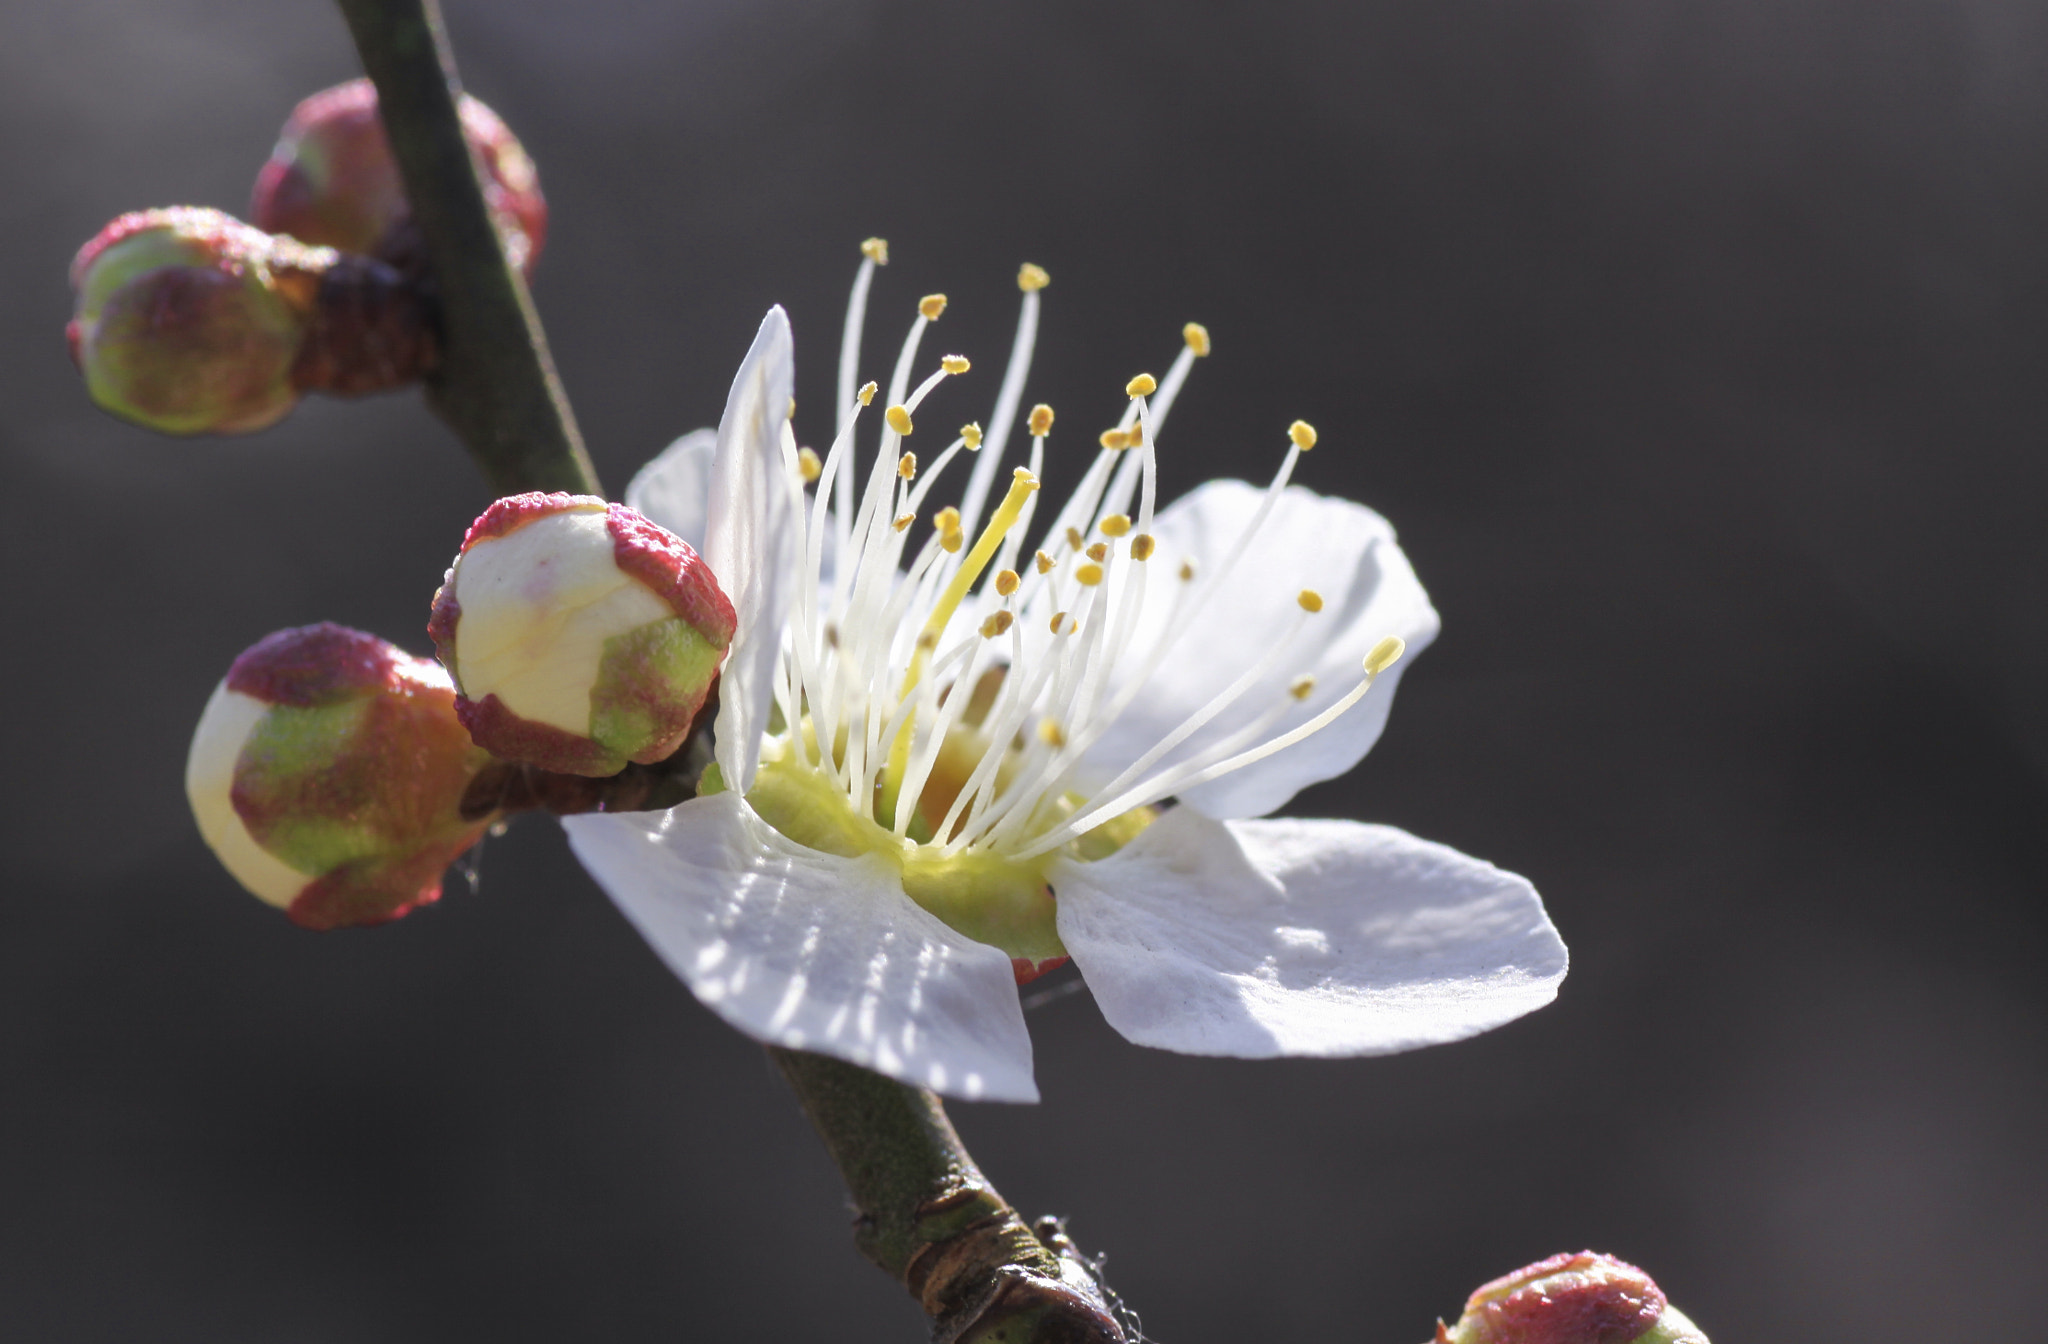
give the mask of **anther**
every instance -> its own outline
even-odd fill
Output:
[[[1288,693],[1291,697],[1299,701],[1305,701],[1312,693],[1316,684],[1316,679],[1313,675],[1305,674],[1296,678],[1289,686]]]
[[[1093,587],[1101,582],[1103,575],[1103,569],[1099,563],[1087,563],[1078,567],[1074,574],[1077,582],[1086,587]]]
[[[832,649],[838,649],[840,642],[840,637],[837,625],[828,623],[824,630],[827,646]]]
[[[1021,266],[1017,278],[1018,287],[1023,291],[1030,292],[1042,289],[1048,285],[1050,278],[1048,273],[1038,265],[1026,262]]]
[[[1130,436],[1126,431],[1115,429],[1110,429],[1102,432],[1099,437],[1100,446],[1107,450],[1123,450],[1131,447]]]
[[[900,404],[890,406],[885,413],[885,419],[890,429],[894,430],[898,435],[907,436],[912,432],[913,427],[911,417],[907,408]]]
[[[1141,373],[1130,380],[1126,385],[1125,391],[1128,396],[1133,398],[1152,395],[1157,389],[1157,380],[1148,373]]]
[[[1144,438],[1143,422],[1133,423],[1127,433],[1128,439],[1128,446],[1133,447],[1143,446]]]
[[[1014,620],[1013,614],[1005,608],[994,613],[981,624],[979,631],[983,638],[994,638],[1008,631]]]
[[[870,406],[878,388],[874,381],[869,381],[860,388],[857,395],[862,407]]]
[[[1099,529],[1102,534],[1109,537],[1121,537],[1130,533],[1131,521],[1128,515],[1119,513],[1105,516],[1099,524]]]
[[[1177,576],[1184,582],[1190,582],[1195,578],[1196,570],[1192,560],[1183,560]]]
[[[1364,670],[1370,676],[1376,676],[1396,662],[1405,653],[1405,641],[1398,637],[1389,636],[1378,642],[1364,659]]]
[[[1075,626],[1065,611],[1059,611],[1054,614],[1049,623],[1049,628],[1053,634],[1071,633]]]
[[[1078,551],[1083,547],[1085,538],[1078,528],[1070,525],[1065,530],[1065,537],[1069,550]]]
[[[1318,437],[1315,428],[1303,420],[1296,420],[1288,427],[1288,434],[1291,441],[1300,451],[1307,452],[1315,446]]]
[[[918,302],[918,311],[928,321],[936,321],[947,307],[947,297],[943,294],[932,294],[924,297]]]
[[[1037,729],[1037,735],[1044,744],[1056,749],[1064,747],[1066,740],[1066,734],[1060,725],[1052,718],[1041,719]]]
[[[917,465],[916,454],[905,451],[900,457],[897,466],[897,474],[906,481],[914,479],[916,475]],[[905,424],[897,431],[907,435],[910,431],[906,413]],[[891,427],[895,427],[893,419]]]
[[[1320,593],[1312,589],[1302,589],[1297,598],[1298,603],[1303,610],[1312,613],[1320,612],[1324,605],[1324,600]]]
[[[961,530],[961,515],[955,506],[946,506],[935,515],[934,524],[942,532],[957,532]]]
[[[1130,548],[1130,556],[1137,561],[1146,561],[1154,554],[1156,547],[1156,539],[1150,534],[1140,533],[1133,538]]]
[[[1037,572],[1041,574],[1048,573],[1055,568],[1056,562],[1044,550],[1040,550],[1035,553],[1034,561]]]
[[[796,399],[792,394],[788,399],[785,414],[785,419],[793,420],[796,412]]]
[[[1088,558],[1098,564],[1103,563],[1107,557],[1109,548],[1107,542],[1098,542],[1089,546],[1086,551]]]
[[[961,550],[964,544],[964,532],[957,529],[940,533],[940,545],[942,550],[950,554],[957,553]]]
[[[801,477],[806,484],[815,483],[820,477],[822,468],[820,458],[814,450],[808,447],[800,447],[798,454],[798,464]]]
[[[892,523],[892,527],[896,532],[901,532],[908,528],[915,520],[915,513],[906,513],[897,517]]]
[[[1013,479],[1019,482],[1027,483],[1035,489],[1038,483],[1036,478],[1031,469],[1019,466],[1013,470]]]
[[[981,448],[983,439],[983,429],[978,423],[970,423],[961,427],[959,433],[968,451],[977,451]]]
[[[1207,328],[1200,323],[1190,322],[1184,325],[1182,334],[1186,345],[1197,357],[1205,357],[1211,353],[1211,339]]]
[[[1028,426],[1030,434],[1034,437],[1044,437],[1048,435],[1054,419],[1054,410],[1047,404],[1041,403],[1034,406],[1029,415]]]
[[[941,367],[945,373],[956,376],[968,372],[971,366],[967,357],[955,354],[942,357]]]
[[[1020,577],[1016,571],[1008,569],[1000,570],[995,579],[996,590],[1001,597],[1008,597],[1014,594],[1020,585]]]
[[[860,244],[862,254],[879,266],[888,264],[888,245],[885,239],[878,237],[869,237]]]

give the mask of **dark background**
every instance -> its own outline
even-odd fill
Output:
[[[2048,756],[2048,378],[2048,11],[2033,0],[1263,0],[1259,3],[450,2],[464,72],[536,154],[555,215],[535,292],[594,456],[613,490],[676,432],[711,422],[761,311],[785,303],[799,333],[799,431],[823,439],[839,319],[862,236],[888,236],[869,363],[878,370],[923,292],[952,294],[939,341],[980,365],[937,414],[985,418],[1013,323],[1020,260],[1053,274],[1032,390],[1080,429],[1111,421],[1131,373],[1166,364],[1189,317],[1215,332],[1161,458],[1169,496],[1214,473],[1266,474],[1295,415],[1323,431],[1299,478],[1389,514],[1447,622],[1364,767],[1297,800],[1297,811],[1391,821],[1531,875],[1575,954],[1559,1003],[1479,1041],[1386,1060],[1250,1064],[1186,1059],[1127,1046],[1078,994],[1033,1012],[1043,1106],[954,1108],[982,1163],[1027,1212],[1060,1211],[1161,1340],[1418,1340],[1480,1280],[1546,1253],[1589,1245],[1641,1261],[1718,1341],[2024,1339],[2048,1254],[2043,906]],[[62,352],[70,252],[121,210],[190,201],[237,210],[293,102],[356,71],[340,20],[322,3],[5,0],[0,86],[0,450],[8,782],[0,936],[0,1338],[38,1341],[913,1340],[916,1308],[851,1250],[837,1177],[756,1046],[723,1027],[662,970],[539,820],[486,847],[480,891],[379,932],[311,936],[239,893],[196,838],[180,790],[189,727],[233,655],[272,628],[334,618],[423,649],[428,597],[485,491],[417,395],[307,403],[279,428],[241,441],[167,441],[92,410]]]

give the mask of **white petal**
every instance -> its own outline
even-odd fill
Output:
[[[706,506],[717,439],[716,429],[697,429],[678,438],[636,473],[623,496],[626,504],[702,553],[705,542]]]
[[[787,317],[779,306],[769,310],[734,381],[720,425],[709,484],[703,557],[736,609],[737,627],[721,679],[719,712],[714,728],[716,756],[727,785],[742,793],[751,787],[770,710],[775,669],[789,608],[797,589],[799,519],[781,461],[780,434],[789,413],[793,381],[792,341]]]
[[[1090,864],[1062,857],[1048,873],[1058,899],[1058,931],[1109,1022],[1133,1042],[1188,1053],[1245,1057],[1366,1055],[1390,1053],[1461,1039],[1502,1024],[1553,1000],[1568,957],[1532,886],[1517,875],[1390,827],[1335,820],[1217,821],[1177,807],[1112,857]]]
[[[1271,727],[1274,737],[1316,715],[1358,684],[1363,658],[1380,639],[1393,634],[1407,641],[1407,655],[1379,678],[1366,698],[1325,729],[1270,757],[1190,790],[1182,799],[1217,817],[1258,816],[1277,809],[1307,785],[1346,773],[1365,755],[1383,730],[1400,675],[1439,630],[1439,620],[1386,520],[1363,505],[1292,486],[1283,491],[1252,546],[1227,575],[1134,703],[1088,754],[1095,783],[1114,775],[1234,681],[1260,653],[1282,640],[1303,616],[1296,597],[1305,587],[1320,592],[1326,605],[1308,621],[1281,661],[1235,703],[1166,758],[1167,763],[1189,758],[1285,699],[1289,685],[1304,673],[1316,676],[1315,691]],[[1170,601],[1155,599],[1187,559],[1195,564],[1198,586],[1214,577],[1255,512],[1264,491],[1238,480],[1211,481],[1162,511],[1154,522],[1159,551],[1149,563],[1153,582],[1133,650],[1149,648],[1166,621]],[[1139,674],[1141,658],[1126,656],[1112,674],[1112,681]]]
[[[666,813],[591,814],[563,819],[577,857],[664,960],[701,1000],[735,1027],[765,1042],[826,1054],[950,1096],[973,1100],[1037,1101],[1030,1046],[1008,956],[948,928],[905,896],[894,867],[882,857],[842,858],[797,845],[770,827],[736,794],[728,792],[682,804]]]

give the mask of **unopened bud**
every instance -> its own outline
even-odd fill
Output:
[[[353,253],[382,254],[395,226],[410,218],[409,203],[379,115],[376,89],[368,79],[356,79],[313,95],[296,106],[257,181],[250,216],[259,228]],[[529,273],[544,241],[548,213],[532,161],[495,112],[473,97],[462,95],[459,110],[465,137],[481,168],[486,203],[513,264]]]
[[[713,682],[735,629],[735,611],[694,549],[630,509],[589,496],[532,493],[500,499],[473,524],[434,602],[429,630],[457,687],[456,711],[478,745],[500,757],[570,774],[608,777],[632,762],[648,764],[668,758],[683,741]]]
[[[289,411],[300,395],[291,373],[310,325],[321,271],[339,259],[333,252],[274,238],[217,211],[190,207],[134,212],[115,220],[80,250],[70,271],[77,304],[66,337],[93,399],[106,410],[140,424],[173,434],[252,431],[274,423]]]
[[[1436,1344],[1708,1344],[1706,1336],[1667,1302],[1664,1294],[1644,1271],[1610,1256],[1588,1251],[1552,1256],[1485,1285],[1471,1295],[1458,1322],[1449,1328],[1438,1322]]]
[[[258,430],[283,417],[307,389],[354,395],[396,388],[417,380],[433,366],[439,352],[426,300],[417,287],[388,264],[264,232],[211,209],[182,207],[130,213],[112,222],[79,251],[71,269],[77,307],[66,332],[72,356],[97,404],[124,419],[171,434],[232,433]]]
[[[279,631],[242,653],[213,694],[194,734],[185,774],[188,798],[204,840],[243,887],[305,927],[320,929],[383,923],[439,898],[444,868],[476,841],[493,818],[461,816],[463,792],[490,758],[474,746],[456,716],[452,683],[436,662],[412,656],[374,636],[330,623]]]

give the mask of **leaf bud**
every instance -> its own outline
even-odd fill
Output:
[[[1608,1255],[1588,1251],[1552,1256],[1488,1283],[1471,1295],[1458,1322],[1449,1328],[1438,1322],[1436,1344],[1708,1344],[1707,1338],[1684,1315],[1670,1306],[1663,1292],[1643,1270]]]
[[[259,228],[352,253],[386,256],[394,228],[410,218],[410,208],[378,109],[377,92],[370,80],[360,77],[303,99],[286,122],[270,158],[257,177],[250,216]],[[544,241],[548,213],[532,160],[499,117],[482,102],[462,94],[458,110],[468,144],[479,165],[487,205],[513,264],[529,273]]]
[[[629,508],[590,496],[532,493],[499,499],[472,525],[435,599],[428,629],[457,687],[456,711],[478,745],[500,757],[571,775],[610,776],[632,763],[651,764],[674,754],[701,709],[734,634],[735,612],[709,569],[690,546]]]
[[[117,416],[169,433],[242,432],[266,427],[288,413],[300,394],[291,374],[313,312],[321,272],[339,259],[333,252],[275,238],[217,211],[180,207],[130,213],[112,222],[78,252],[70,273],[77,304],[66,336],[93,400]]]
[[[325,623],[275,632],[241,654],[209,700],[193,737],[185,774],[188,798],[204,841],[242,886],[304,927],[323,929],[388,922],[440,897],[443,870],[479,838],[494,816],[462,816],[463,793],[490,758],[474,746],[455,714],[453,686],[443,668],[363,632]]]

